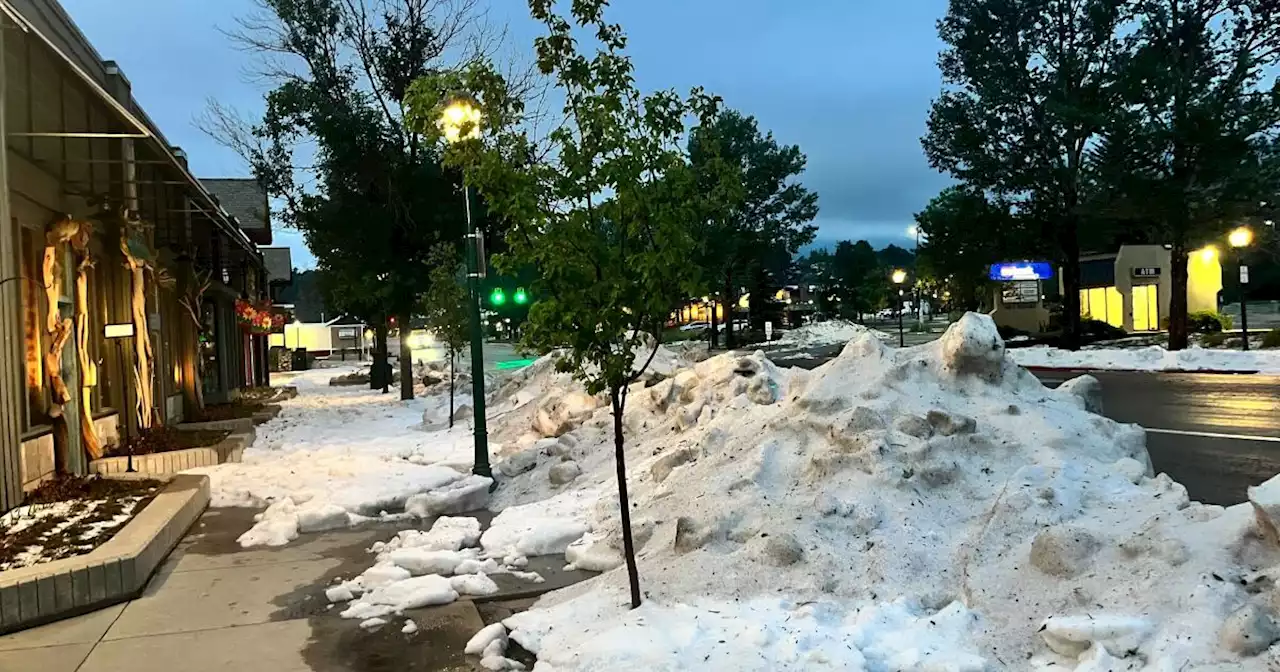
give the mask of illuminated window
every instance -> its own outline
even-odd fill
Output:
[[[1133,287],[1132,291],[1133,307],[1133,330],[1138,331],[1153,331],[1158,329],[1160,323],[1158,305],[1157,285],[1141,285]]]
[[[1081,308],[1080,313],[1083,318],[1101,321],[1123,329],[1123,299],[1115,286],[1110,287],[1097,287],[1080,291]]]

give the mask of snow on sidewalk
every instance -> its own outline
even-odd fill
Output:
[[[1193,346],[1181,351],[1169,351],[1159,346],[1149,346],[1138,348],[1089,348],[1073,351],[1043,346],[1009,349],[1009,357],[1021,366],[1076,369],[1155,371],[1251,371],[1268,374],[1280,374],[1280,350],[1255,350],[1247,351],[1203,348]]]
[[[211,476],[212,506],[269,506],[256,526],[239,540],[243,546],[286,544],[302,533],[345,527],[385,511],[401,509],[412,496],[461,484],[467,478],[472,462],[472,444],[467,424],[461,423],[451,431],[424,432],[421,427],[424,412],[446,415],[448,399],[437,395],[402,403],[395,393],[384,394],[361,387],[328,387],[327,379],[350,371],[339,369],[323,369],[293,374],[289,383],[299,386],[298,398],[284,402],[281,416],[258,427],[256,442],[244,451],[243,461],[193,470]]]

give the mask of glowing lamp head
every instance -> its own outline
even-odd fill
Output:
[[[1212,262],[1217,256],[1218,252],[1215,246],[1210,245],[1203,248],[1197,252],[1198,255],[1203,262]]]
[[[907,277],[906,271],[901,269],[895,269],[892,273],[891,277],[894,284],[900,284],[904,283]]]
[[[482,116],[482,112],[471,98],[463,96],[455,96],[448,101],[441,114],[438,124],[447,142],[451,144],[464,140],[479,139]]]
[[[1253,240],[1253,232],[1247,227],[1242,226],[1231,231],[1228,237],[1229,244],[1234,248],[1241,248],[1249,246]]]

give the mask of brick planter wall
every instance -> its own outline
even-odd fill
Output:
[[[132,462],[137,473],[150,476],[172,474],[194,468],[241,461],[244,448],[252,443],[252,437],[246,434],[233,434],[214,446],[135,456]],[[111,457],[90,461],[89,468],[91,473],[105,475],[126,474],[128,465],[128,456],[124,457]]]
[[[112,538],[88,554],[18,569],[0,572],[0,635],[80,614],[134,598],[141,594],[151,576],[207,506],[210,500],[209,477],[198,475],[176,475],[154,499]]]

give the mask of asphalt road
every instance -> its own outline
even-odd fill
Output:
[[[1280,472],[1280,376],[1208,374],[1106,372],[1089,372],[1102,382],[1104,414],[1116,421],[1139,424],[1148,430],[1147,443],[1154,467],[1184,485],[1192,499],[1209,503],[1229,505],[1246,501],[1246,487],[1260,483]],[[771,359],[780,365],[813,368],[835,356],[843,345],[810,348],[778,347],[767,349]],[[1053,387],[1083,372],[1034,371],[1046,385]]]

